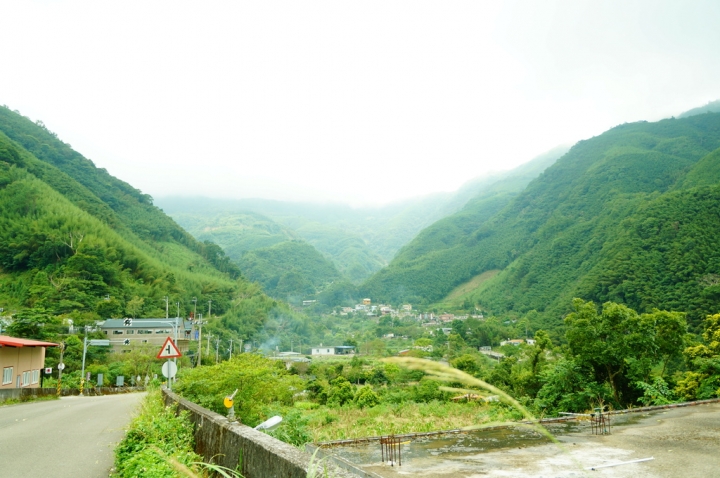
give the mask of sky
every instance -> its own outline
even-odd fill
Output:
[[[594,136],[616,125],[641,120],[656,121],[720,98],[720,4],[717,0],[489,1],[195,1],[70,1],[0,0],[2,60],[0,67],[0,102],[50,129],[94,163],[153,197],[194,196],[340,202],[358,205],[381,204],[440,191],[452,191],[476,176],[517,166],[554,147]]]

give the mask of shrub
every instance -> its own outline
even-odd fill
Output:
[[[348,382],[349,381],[341,376],[332,381],[328,395],[327,404],[330,406],[341,406],[352,401],[355,395],[353,385]]]
[[[371,387],[366,385],[359,389],[356,394],[354,398],[354,403],[361,408],[372,407],[377,406],[380,402],[378,395],[373,391]]]
[[[172,462],[178,462],[186,467],[202,460],[193,450],[193,428],[184,411],[176,416],[176,407],[164,407],[159,391],[155,390],[148,393],[143,403],[140,414],[134,419],[126,435],[115,450],[115,461],[118,477],[176,477],[177,473]]]

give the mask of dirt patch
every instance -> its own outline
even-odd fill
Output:
[[[362,468],[387,478],[406,477],[440,478],[455,477],[471,478],[490,477],[538,477],[555,478],[597,476],[644,478],[669,477],[701,477],[720,476],[720,403],[683,408],[678,408],[613,418],[618,425],[611,427],[611,435],[597,436],[591,434],[589,427],[582,426],[560,430],[559,445],[536,440],[537,445],[526,440],[518,442],[520,446],[496,448],[449,447],[441,442],[437,448],[425,445],[426,453],[413,453],[413,447],[420,448],[420,443],[410,443],[403,446],[404,460],[402,466],[391,467],[378,462],[366,463]],[[654,460],[593,470],[589,468],[641,459],[650,457]]]

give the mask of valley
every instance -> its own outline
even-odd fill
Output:
[[[218,413],[226,413],[222,400],[234,389],[241,390],[233,410],[244,424],[254,426],[277,414],[284,422],[272,435],[295,446],[326,441],[457,428],[466,423],[488,426],[529,417],[584,411],[596,407],[615,409],[717,397],[720,392],[717,300],[719,296],[720,256],[715,245],[720,229],[720,113],[710,112],[658,121],[624,124],[568,148],[555,149],[513,170],[471,181],[458,191],[372,209],[261,200],[224,200],[201,198],[152,198],[97,167],[42,125],[6,108],[0,108],[0,289],[2,334],[63,343],[47,351],[47,367],[66,366],[62,382],[47,376],[44,386],[63,388],[92,387],[80,370],[113,381],[120,377],[148,377],[151,386],[160,385],[160,365],[151,351],[128,340],[121,354],[98,347],[83,354],[83,339],[105,340],[101,325],[106,319],[169,320],[172,314],[189,322],[176,390],[183,397]]]

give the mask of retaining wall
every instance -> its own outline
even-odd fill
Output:
[[[195,444],[195,451],[203,457],[204,461],[226,467],[233,470],[238,469],[247,478],[307,478],[312,469],[316,470],[316,476],[327,476],[341,478],[353,478],[358,475],[340,469],[330,463],[316,459],[301,450],[247,426],[235,422],[231,422],[225,417],[182,398],[167,389],[162,389],[165,405],[178,404],[178,411],[187,410],[194,426]]]
[[[57,394],[57,388],[14,388],[12,389],[4,389],[0,390],[0,403],[9,400],[19,400],[21,401],[28,400],[34,397],[47,396],[52,396]],[[143,391],[145,387],[100,387],[84,391],[86,395],[105,395]],[[79,389],[61,389],[61,396],[68,396],[79,395]]]

